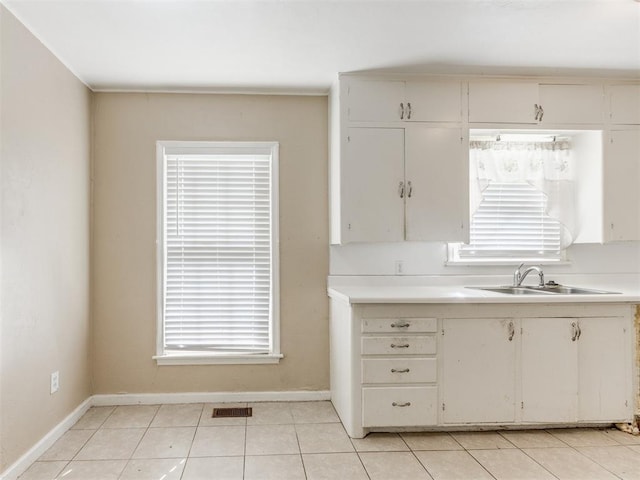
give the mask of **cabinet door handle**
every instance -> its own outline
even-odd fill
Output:
[[[577,324],[577,331],[578,331],[577,335],[577,339],[579,340],[581,335],[581,328],[579,322]]]
[[[408,368],[406,368],[401,370],[395,369],[391,369],[391,372],[394,373],[406,373],[410,372],[410,369]]]
[[[402,403],[392,402],[392,406],[397,407],[407,407],[411,405],[411,403],[409,402]]]
[[[402,180],[400,183],[399,181],[398,192],[401,199],[404,198],[405,188],[404,183]]]
[[[515,330],[513,321],[510,321],[508,326],[508,330],[509,334],[508,339],[510,341],[512,341],[515,333]]]
[[[534,120],[538,121],[539,119],[540,111],[540,107],[538,104],[534,104],[535,113],[534,118]]]
[[[400,103],[400,119],[403,120],[404,118],[404,104],[402,103]]]
[[[539,108],[540,110],[539,119],[537,120],[542,121],[544,113],[544,110],[542,106],[540,104]]]
[[[391,348],[409,348],[410,345],[408,344],[390,344]]]
[[[577,326],[575,322],[572,322],[572,331],[573,331],[571,340],[575,342],[578,337],[578,330]]]
[[[412,194],[412,185],[411,181],[408,181],[407,184],[407,197],[410,198],[411,198]]]
[[[393,328],[407,328],[411,325],[410,324],[405,322],[406,323],[392,323],[390,326]]]
[[[407,106],[407,119],[410,120],[411,118],[412,111],[411,109],[411,105],[408,101]]]

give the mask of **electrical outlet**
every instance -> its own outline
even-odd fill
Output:
[[[56,371],[51,374],[50,383],[50,393],[53,394],[58,391],[59,387],[59,371]]]
[[[398,275],[403,275],[404,273],[404,263],[402,260],[399,260],[395,261],[395,274]]]

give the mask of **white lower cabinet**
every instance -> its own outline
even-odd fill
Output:
[[[386,426],[390,427],[425,426],[437,424],[437,387],[406,386],[404,387],[363,387],[363,427],[373,427]]]
[[[573,422],[577,421],[578,371],[577,340],[577,318],[522,318],[521,370],[522,398],[521,406],[523,422]]]
[[[512,305],[443,305],[375,304],[354,305],[333,297],[331,305],[331,377],[332,400],[350,436],[360,438],[373,430],[441,430],[457,426],[481,428],[507,426],[575,425],[582,423],[608,424],[633,421],[638,379],[634,343],[633,306],[624,304]]]
[[[634,392],[632,387],[633,383],[629,379],[633,377],[633,358],[627,345],[635,339],[632,324],[626,317],[597,318],[583,318],[579,320],[580,335],[578,341],[578,363],[579,367],[578,382],[578,417],[585,421],[596,421],[602,418],[623,421],[629,418],[629,411],[633,409]]]
[[[447,318],[442,320],[442,344],[443,372],[441,384],[443,391],[443,424],[511,422],[515,421],[515,392],[516,353],[515,328],[513,319],[479,319],[473,318],[451,319]]]

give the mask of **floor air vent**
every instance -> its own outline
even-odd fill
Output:
[[[252,417],[252,407],[247,407],[245,408],[214,408],[213,411],[212,418],[217,418],[240,417]]]

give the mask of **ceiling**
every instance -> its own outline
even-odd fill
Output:
[[[202,0],[0,0],[78,77],[94,90],[263,91],[270,92],[325,93],[338,72],[370,70],[445,73],[529,73],[534,74],[597,73],[610,69],[633,75],[640,75],[640,2],[632,0],[339,0],[230,0],[224,1]]]

